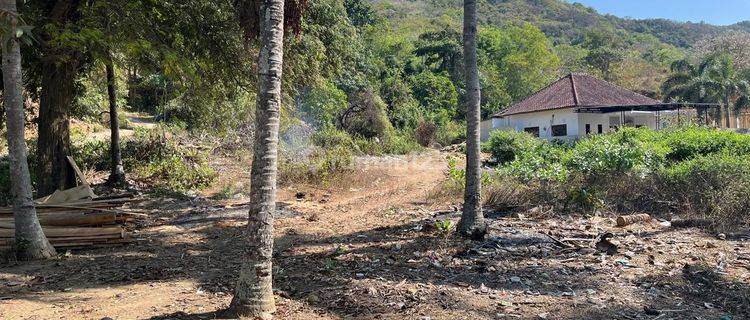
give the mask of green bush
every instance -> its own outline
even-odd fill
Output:
[[[661,172],[661,187],[666,198],[670,200],[680,211],[699,215],[715,221],[717,225],[728,227],[738,227],[747,226],[750,221],[750,157],[738,157],[728,153],[720,153],[703,156],[698,156],[691,159],[677,164]]]
[[[349,102],[350,106],[344,113],[339,124],[345,130],[351,134],[361,136],[368,138],[383,137],[392,130],[392,126],[387,116],[387,106],[377,94],[370,90],[366,90],[355,93],[351,96]]]
[[[323,84],[312,88],[303,94],[301,99],[300,108],[304,119],[317,128],[325,128],[335,126],[338,116],[348,107],[348,103],[346,93],[339,89],[332,82],[326,82]]]
[[[692,158],[692,157],[709,155],[721,152],[727,152],[736,155],[745,155],[750,154],[750,136],[741,134],[731,131],[719,130],[703,127],[686,127],[663,132],[663,144],[671,150],[667,156],[671,161],[680,161]]]
[[[573,148],[565,163],[569,170],[582,173],[591,177],[598,176],[604,176],[614,173],[635,173],[642,176],[657,170],[664,165],[667,149],[656,143],[644,141],[645,131],[638,129],[624,129],[612,134],[592,136],[577,143]]]
[[[565,181],[568,176],[568,170],[563,164],[563,160],[567,155],[566,149],[550,143],[541,143],[532,149],[526,149],[517,154],[517,159],[509,163],[500,171],[526,182],[539,180],[548,181]]]
[[[280,184],[303,183],[327,184],[333,179],[340,175],[353,171],[354,157],[351,149],[340,145],[328,148],[323,148],[317,147],[308,155],[302,158],[296,157],[292,157],[282,154],[279,164],[279,180]]]
[[[135,171],[138,176],[138,180],[146,182],[157,191],[184,193],[205,188],[211,185],[217,176],[216,172],[209,166],[204,156],[196,152],[191,153],[173,154],[155,161],[150,162],[142,166],[137,167]]]
[[[495,130],[490,135],[489,139],[485,144],[485,150],[491,153],[498,163],[505,164],[515,160],[519,154],[532,151],[541,145],[543,141],[525,132],[518,132],[511,130]]]
[[[98,170],[108,170],[111,164],[110,143],[108,140],[87,140],[81,144],[72,146],[71,151],[73,157],[81,168],[88,168]]]
[[[466,139],[466,127],[465,123],[459,123],[454,121],[442,122],[444,123],[434,122],[438,124],[437,130],[435,134],[435,143],[440,146],[446,146],[460,143]]]
[[[354,150],[357,147],[353,139],[347,132],[330,127],[328,127],[316,132],[312,136],[312,141],[314,145],[324,148],[332,148],[341,146],[342,147]]]

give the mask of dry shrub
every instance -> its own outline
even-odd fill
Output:
[[[506,179],[493,179],[492,182],[484,186],[482,190],[482,198],[484,206],[497,210],[503,210],[528,207],[532,199],[532,194],[530,188],[514,179],[510,178]]]
[[[415,130],[415,137],[417,141],[420,145],[424,147],[428,147],[432,146],[435,140],[435,135],[437,130],[437,126],[433,123],[424,121],[421,121]]]

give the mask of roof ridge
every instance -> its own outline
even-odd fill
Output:
[[[579,99],[573,73],[570,73],[569,75],[571,83],[572,93],[573,93],[574,103],[576,106],[579,105]]]
[[[530,95],[514,103],[504,110],[497,113],[494,115],[499,115],[503,114],[507,112],[522,102],[528,99],[541,94],[547,89],[558,83],[566,78],[570,76],[571,75],[567,75],[562,77],[561,77],[542,88]]]

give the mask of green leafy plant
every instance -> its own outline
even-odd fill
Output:
[[[451,233],[452,233],[454,229],[454,225],[452,221],[447,219],[443,220],[439,220],[435,221],[435,226],[438,232],[438,234],[445,238],[449,237]]]

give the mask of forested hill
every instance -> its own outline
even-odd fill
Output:
[[[606,29],[627,35],[638,34],[653,35],[664,43],[687,49],[697,42],[710,36],[714,36],[732,31],[743,31],[750,32],[750,20],[728,26],[717,26],[705,23],[677,22],[665,19],[631,19],[597,13],[594,9],[578,3],[572,3],[560,0],[488,0],[481,3],[480,14],[483,24],[501,26],[510,23],[529,22],[541,29],[547,36],[553,38],[556,43],[569,43],[578,41],[583,38],[588,31]],[[461,10],[462,0],[372,0],[373,4],[383,14],[391,18],[406,18],[410,19],[436,17],[443,15],[456,16],[456,10]]]

